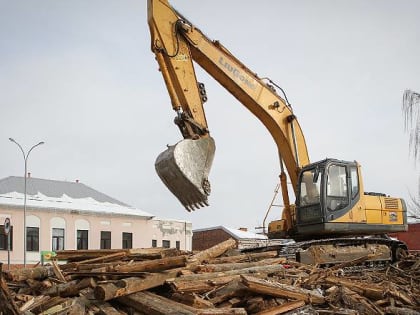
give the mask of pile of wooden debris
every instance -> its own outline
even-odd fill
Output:
[[[246,254],[237,252],[231,255],[236,242],[229,240],[207,250],[194,254],[179,251],[175,249],[151,248],[147,249],[113,250],[63,251],[57,253],[56,260],[66,260],[66,264],[58,264],[54,261],[48,265],[2,272],[0,279],[0,314],[174,314],[350,314],[420,314],[420,255],[410,255],[401,261],[380,270],[356,268],[351,267],[362,262],[363,258],[329,268],[318,268],[277,257],[277,253],[273,251]]]

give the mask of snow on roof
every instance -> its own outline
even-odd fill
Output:
[[[100,202],[90,197],[82,198],[72,198],[64,194],[59,198],[46,196],[38,192],[36,195],[27,195],[27,207],[30,207],[43,209],[66,210],[73,210],[99,213],[110,214],[114,214],[134,216],[147,217],[151,218],[154,217],[152,214],[129,206],[125,206],[108,202]],[[0,204],[14,206],[23,206],[24,200],[24,194],[16,192],[12,192],[4,194],[0,194]]]
[[[193,233],[211,230],[221,229],[233,236],[234,238],[239,239],[268,239],[266,235],[258,234],[246,231],[244,231],[237,229],[227,227],[223,226],[215,226],[217,227],[212,227],[199,229],[193,230]]]
[[[113,214],[152,218],[155,216],[147,212],[130,206],[78,182],[70,182],[40,179],[34,178],[27,178],[27,207],[32,207],[42,209],[50,209],[68,211],[74,210],[78,211],[99,213],[112,215]],[[23,207],[24,200],[23,181],[23,177],[8,177],[0,180],[0,204],[12,206],[18,206]]]
[[[28,177],[27,180],[27,195],[35,195],[39,193],[49,197],[61,198],[64,194],[74,199],[90,197],[101,202],[106,202],[128,206],[128,205],[94,189],[78,181],[74,182],[53,180]],[[0,194],[3,194],[13,192],[24,193],[24,177],[10,176],[0,180]]]

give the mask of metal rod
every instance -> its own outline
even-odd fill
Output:
[[[36,147],[45,143],[42,141],[32,146],[26,154],[21,145],[12,138],[9,138],[10,141],[15,143],[19,148],[21,151],[23,155],[24,161],[24,198],[23,219],[23,230],[24,234],[23,238],[24,250],[24,259],[23,257],[24,268],[26,268],[26,244],[27,246],[26,237],[27,233],[26,228],[26,220],[27,188],[27,164],[29,155],[32,150]]]

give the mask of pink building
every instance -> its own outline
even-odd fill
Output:
[[[41,252],[68,249],[110,249],[133,248],[162,247],[175,247],[185,250],[191,250],[192,242],[192,226],[190,222],[157,218],[152,214],[130,206],[87,186],[82,183],[50,180],[28,177],[27,182],[26,225],[26,264],[35,264],[41,260]],[[10,253],[10,263],[20,265],[24,260],[23,226],[24,184],[24,178],[11,176],[0,180],[0,261],[6,264]],[[4,222],[10,220],[10,232],[6,236]]]

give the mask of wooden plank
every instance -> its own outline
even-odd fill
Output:
[[[58,263],[54,260],[51,261],[54,273],[56,275],[57,279],[65,283],[66,281],[67,283],[67,281],[61,271],[57,264]]]
[[[269,273],[270,274],[277,273],[285,270],[283,266],[279,264],[274,264],[276,265],[258,266],[234,270],[231,270],[223,272],[205,273],[200,274],[184,275],[180,276],[178,279],[174,279],[174,281],[183,280],[210,280],[221,277],[231,276],[245,274],[254,274],[258,273],[263,274]]]
[[[197,310],[194,308],[171,300],[161,296],[155,294],[150,292],[138,292],[122,297],[118,298],[118,302],[131,307],[145,314],[156,315],[166,315],[170,314],[185,315],[193,315],[197,314]]]
[[[183,304],[188,305],[192,307],[200,309],[203,308],[214,308],[215,306],[211,302],[200,297],[197,294],[193,293],[182,293],[176,292],[170,297],[174,300]]]
[[[413,309],[400,307],[390,306],[389,306],[385,308],[385,312],[388,314],[401,315],[418,315],[419,313],[419,312]]]
[[[359,283],[354,281],[336,277],[330,276],[320,281],[335,285],[339,285],[347,287],[353,291],[357,292],[357,293],[376,300],[382,299],[384,296],[384,289],[380,286],[370,283],[369,284],[363,283]]]
[[[196,314],[199,315],[247,315],[247,313],[245,309],[241,308],[217,308],[215,309],[204,309],[198,310]]]
[[[163,297],[150,292],[138,292],[133,294],[119,298],[118,301],[139,311],[144,314],[159,315],[246,315],[247,313],[243,308],[222,308],[196,309],[187,305],[182,304]]]
[[[26,303],[22,306],[20,307],[20,311],[23,312],[27,311],[31,311],[36,308],[41,307],[47,303],[51,298],[52,297],[40,295],[33,298],[33,302],[29,304],[26,304]]]
[[[241,296],[245,294],[247,288],[246,287],[241,281],[239,275],[238,277],[227,284],[217,289],[213,290],[210,300],[214,305],[219,304],[233,297]]]
[[[282,314],[301,307],[305,305],[305,301],[290,301],[292,302],[287,302],[283,304],[257,313],[257,315],[275,315]]]
[[[203,261],[207,261],[210,259],[218,257],[224,253],[228,250],[233,248],[236,247],[236,241],[231,238],[214,246],[210,248],[200,252],[192,256],[188,261],[188,262],[187,266],[190,268],[194,268],[198,265],[202,263]]]
[[[234,270],[254,267],[259,266],[270,265],[281,264],[285,263],[286,259],[284,258],[273,258],[269,259],[266,259],[254,262],[243,262],[231,263],[215,264],[211,264],[199,265],[193,270],[198,273],[207,272],[221,272],[230,270]]]
[[[73,303],[72,299],[66,299],[58,298],[62,300],[61,301],[57,300],[53,300],[56,302],[59,302],[52,306],[51,306],[47,309],[37,314],[40,315],[55,315],[68,314],[69,311]]]
[[[76,262],[72,262],[67,264],[60,265],[60,269],[65,270],[75,268],[79,266],[80,265],[84,265],[98,263],[103,263],[124,258],[127,254],[127,252],[123,251],[118,251],[120,252],[112,253],[110,254],[97,257]]]
[[[53,296],[61,296],[62,293],[68,291],[73,291],[73,287],[75,288],[78,282],[77,280],[74,280],[69,282],[57,284],[52,286],[46,290],[42,291],[43,296],[44,295]]]
[[[49,309],[55,306],[66,302],[67,300],[64,298],[57,296],[55,297],[51,297],[38,305],[34,306],[31,310],[34,314],[37,314]]]
[[[171,281],[167,281],[170,285],[173,291],[183,292],[188,293],[205,293],[213,289],[214,287],[208,280],[190,281],[192,280],[180,281],[172,281],[175,279],[171,279]]]
[[[57,260],[67,260],[71,261],[84,260],[95,258],[120,252],[124,252],[128,253],[128,250],[120,249],[103,249],[99,250],[95,249],[90,249],[92,250],[61,250],[54,252],[57,254],[53,257]]]
[[[222,257],[211,259],[209,261],[210,264],[231,263],[248,262],[260,260],[262,259],[273,258],[277,257],[278,255],[277,251],[265,251],[267,252],[253,253],[241,254],[232,256]]]
[[[156,247],[154,248],[145,248],[129,249],[128,252],[128,257],[130,257],[134,259],[139,259],[143,260],[148,259],[160,259],[160,258],[176,256],[180,254],[180,251],[175,248],[168,248]]]
[[[16,281],[16,282],[28,280],[29,279],[42,280],[46,278],[50,277],[54,275],[54,271],[52,266],[42,266],[44,267],[29,268],[25,268],[12,270],[5,273],[6,277],[11,281]]]
[[[159,273],[155,273],[145,274],[144,278],[134,277],[122,279],[115,283],[110,283],[100,284],[95,287],[94,292],[95,298],[102,301],[107,301],[115,298],[156,287],[164,284],[166,280],[175,277],[181,269],[173,269],[163,272]]]
[[[241,275],[241,281],[250,291],[262,294],[285,298],[306,301],[304,302],[315,304],[321,304],[325,303],[325,298],[321,295],[313,291],[311,291],[301,288],[276,282],[272,282],[254,277],[249,276]]]
[[[173,257],[167,257],[159,259],[150,260],[132,263],[133,264],[128,264],[117,266],[113,269],[118,272],[154,272],[181,267],[185,266],[187,260],[186,256],[175,256]]]
[[[125,314],[116,309],[111,305],[108,303],[101,303],[103,304],[99,304],[96,306],[100,309],[99,310],[97,313],[97,314],[102,315],[120,315]]]
[[[379,310],[368,302],[364,297],[353,291],[345,287],[341,287],[341,297],[345,305],[350,308],[359,312],[359,314],[383,315],[384,313]]]
[[[53,296],[57,296],[66,297],[75,296],[79,294],[80,290],[81,290],[88,287],[94,288],[96,284],[95,280],[91,277],[87,278],[85,278],[79,281],[80,280],[75,280],[68,282],[55,285],[42,292],[44,295]]]
[[[67,313],[69,315],[78,315],[85,314],[86,310],[86,306],[83,300],[79,298],[74,298],[72,301],[72,303]]]

